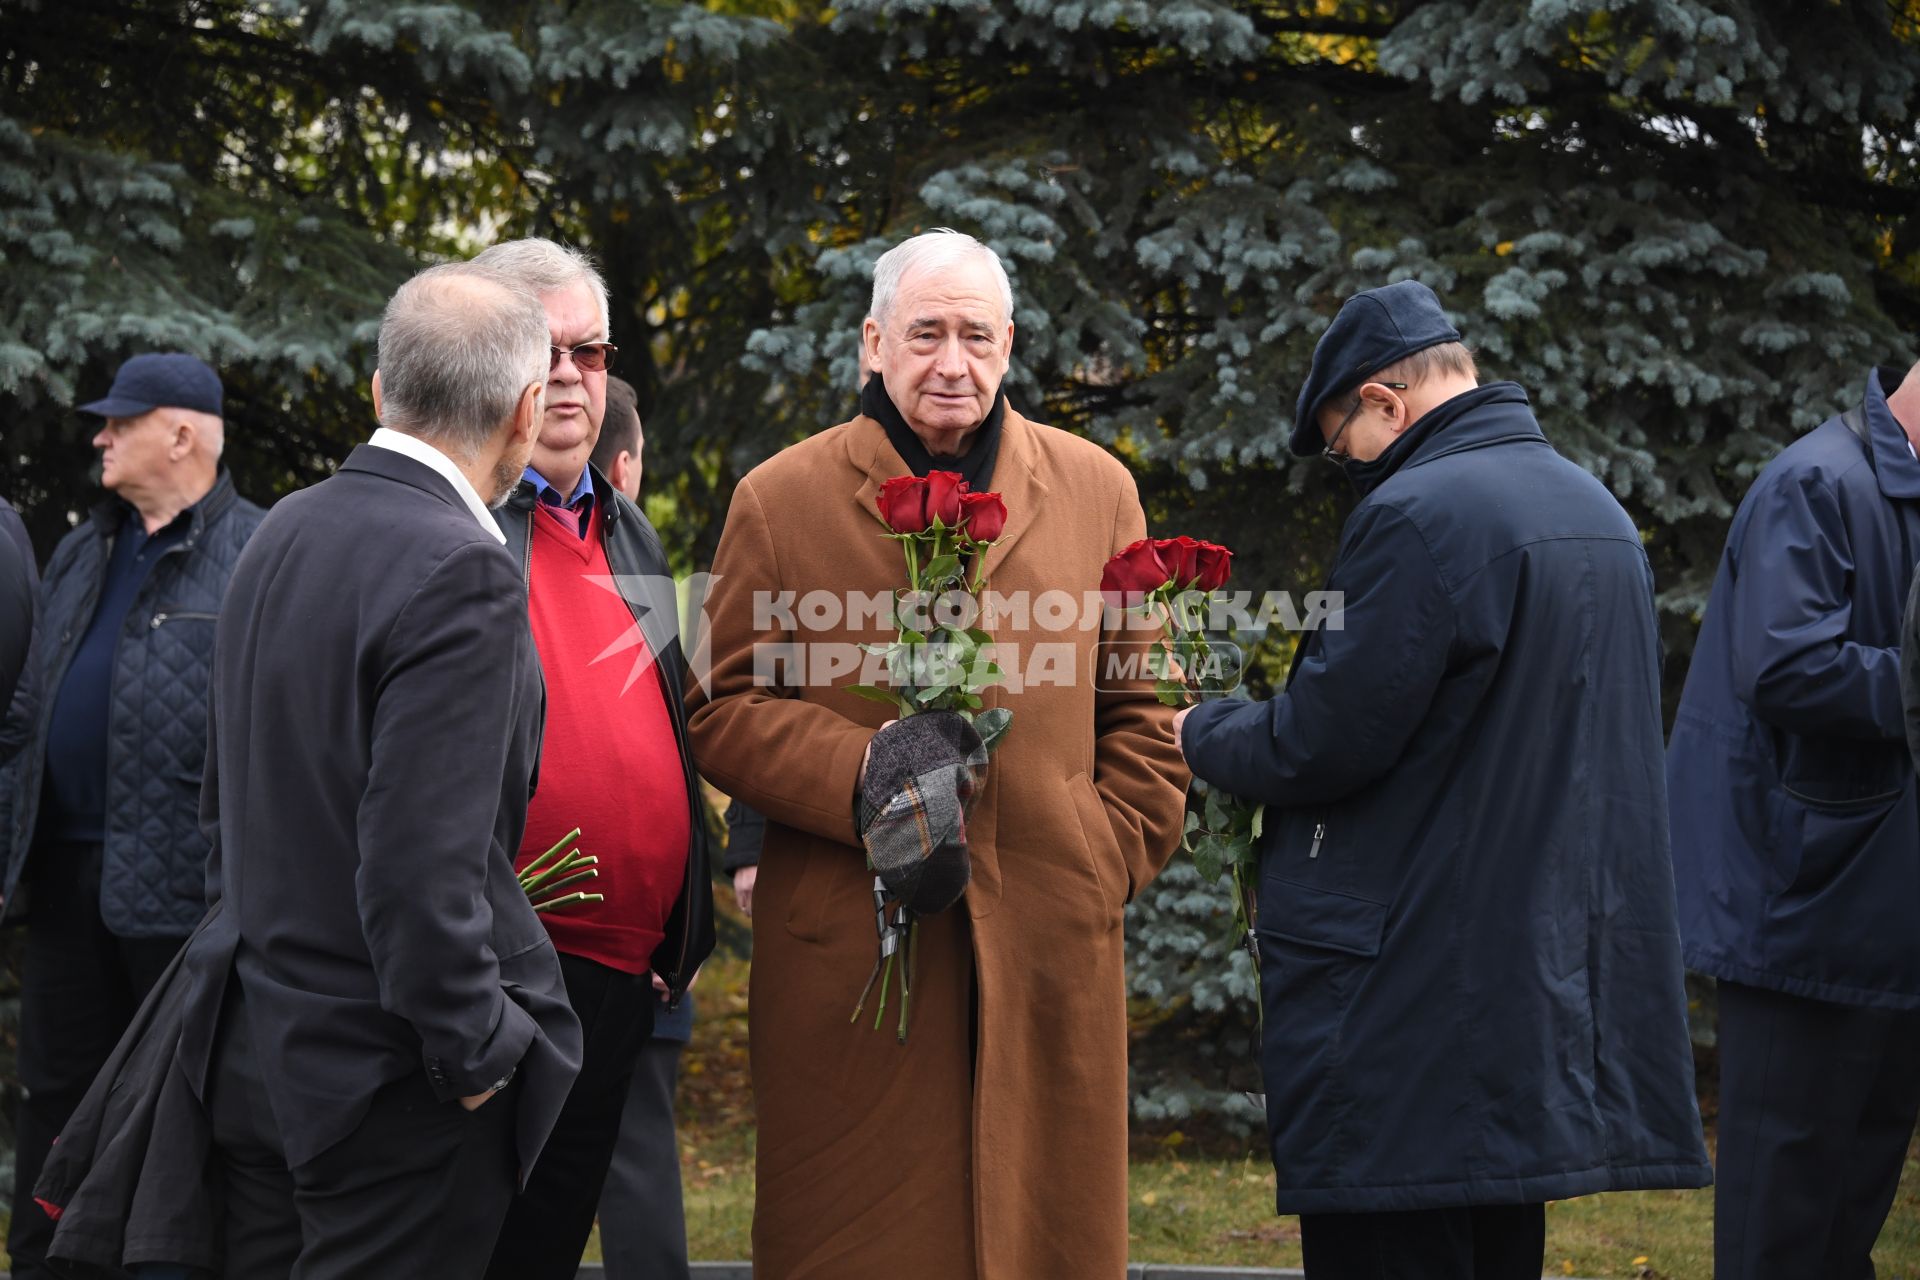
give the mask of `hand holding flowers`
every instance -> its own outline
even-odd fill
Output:
[[[1205,630],[1206,595],[1223,587],[1230,578],[1232,551],[1221,546],[1183,536],[1169,539],[1141,539],[1110,558],[1102,574],[1101,593],[1110,606],[1164,617],[1167,647],[1153,655],[1157,697],[1167,706],[1187,705],[1175,716],[1176,742],[1183,718],[1202,698],[1224,694],[1238,683],[1239,667],[1235,648],[1212,643]],[[1253,949],[1255,848],[1261,833],[1264,805],[1253,804],[1196,781],[1190,791],[1182,843],[1203,879],[1212,882],[1229,873],[1233,883],[1235,943]]]

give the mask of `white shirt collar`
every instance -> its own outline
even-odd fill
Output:
[[[381,426],[374,433],[368,443],[409,457],[427,466],[448,480],[468,507],[481,527],[503,546],[506,537],[491,512],[468,480],[448,456],[432,445],[413,436]]]

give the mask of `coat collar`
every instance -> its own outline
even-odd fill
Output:
[[[1403,437],[1374,461],[1348,463],[1345,471],[1363,499],[1395,474],[1451,454],[1490,445],[1526,441],[1545,443],[1544,435],[1533,416],[1525,390],[1515,383],[1503,381],[1483,385],[1449,399],[1416,421]]]
[[[363,443],[355,446],[340,466],[340,472],[363,472],[415,488],[464,512],[465,506],[458,494],[447,480],[425,464],[398,452]]]
[[[989,579],[1017,541],[1030,528],[1050,489],[1042,473],[1044,462],[1035,427],[1009,405],[1006,410],[998,454],[994,468],[994,492],[1001,494],[1008,511],[1007,525],[988,553],[986,572]],[[886,481],[911,471],[889,440],[881,423],[863,415],[850,421],[845,437],[847,461],[863,476],[854,500],[883,530],[887,527],[877,507],[877,495]]]
[[[1868,375],[1863,407],[1868,430],[1874,470],[1878,486],[1885,498],[1901,500],[1920,499],[1920,460],[1916,460],[1906,432],[1887,406],[1886,399],[1888,385],[1898,387],[1901,372],[1893,369],[1871,369]]]
[[[189,522],[181,545],[190,546],[237,501],[238,495],[228,469],[223,464],[217,468],[215,483],[210,490],[182,513]],[[93,507],[88,514],[101,537],[109,538],[116,535],[133,506],[115,494],[109,494],[107,498]]]

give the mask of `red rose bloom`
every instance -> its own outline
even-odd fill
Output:
[[[1156,540],[1155,548],[1168,570],[1171,580],[1176,586],[1184,588],[1192,584],[1198,575],[1198,553],[1203,544],[1192,538],[1184,535],[1177,538]]]
[[[891,529],[898,533],[915,533],[923,531],[929,526],[927,507],[927,481],[910,475],[892,477],[883,484],[876,500],[879,512]]]
[[[1122,607],[1139,604],[1146,594],[1165,586],[1172,576],[1151,539],[1143,539],[1126,547],[1107,562],[1103,570],[1100,589],[1107,603]]]
[[[990,493],[966,493],[960,496],[960,513],[961,527],[966,536],[975,543],[991,542],[999,537],[1004,529],[1008,514],[1000,494]]]
[[[930,471],[925,481],[927,495],[926,514],[929,521],[937,520],[950,529],[958,527],[960,520],[960,498],[967,490],[967,483],[958,473],[935,470]]]
[[[1234,552],[1225,547],[1202,541],[1199,545],[1197,556],[1197,578],[1195,585],[1200,591],[1209,592],[1221,589],[1226,583],[1230,575],[1230,562]]]

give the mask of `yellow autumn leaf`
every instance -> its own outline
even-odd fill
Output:
[[[1564,1259],[1562,1265],[1563,1275],[1572,1276],[1575,1270],[1573,1261],[1570,1259]]]
[[[1497,256],[1507,256],[1513,251],[1514,245],[1513,241],[1501,241],[1493,248]]]
[[[1157,1191],[1150,1190],[1143,1193],[1139,1197],[1140,1203],[1145,1206],[1152,1207],[1157,1203],[1158,1195]]]
[[[1646,1266],[1649,1262],[1649,1257],[1646,1255],[1641,1255],[1636,1257],[1632,1260],[1631,1265],[1636,1266]]]

